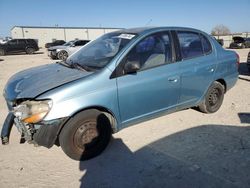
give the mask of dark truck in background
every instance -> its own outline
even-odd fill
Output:
[[[34,52],[39,50],[38,44],[36,40],[34,39],[13,39],[3,44],[0,44],[0,56],[3,56],[9,53],[18,52],[26,52],[28,54],[33,54]]]

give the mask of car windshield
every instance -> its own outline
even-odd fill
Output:
[[[106,66],[116,55],[120,51],[137,35],[133,34],[128,34],[118,32],[114,32],[112,33],[108,33],[93,41],[88,44],[75,53],[66,60],[66,63],[72,67],[78,68],[80,67],[85,70],[90,71],[94,71],[102,68]]]
[[[66,46],[69,46],[73,44],[75,42],[73,41],[68,41],[70,42],[66,42],[66,43],[62,45]]]

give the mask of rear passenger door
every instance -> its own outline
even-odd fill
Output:
[[[27,44],[26,40],[24,40],[20,39],[22,40],[17,40],[17,51],[25,51],[27,45],[26,42]]]
[[[193,105],[194,103],[199,101],[206,91],[213,80],[214,73],[216,66],[216,54],[213,52],[211,43],[209,41],[204,35],[197,32],[181,31],[177,31],[176,35],[178,39],[181,58],[180,64],[181,78],[181,92],[179,104],[185,106]]]

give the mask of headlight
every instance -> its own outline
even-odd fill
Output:
[[[63,49],[56,49],[56,52],[58,52],[62,50]]]
[[[19,105],[16,107],[14,107],[14,115],[26,123],[36,123],[40,121],[47,115],[50,110],[52,106],[52,101],[50,100],[44,100],[42,101],[27,101],[23,102]]]

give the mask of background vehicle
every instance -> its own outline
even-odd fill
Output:
[[[233,48],[231,49],[238,48],[250,48],[250,38],[245,38],[237,36],[235,37],[233,37],[233,41],[230,45],[229,48]]]
[[[64,40],[56,40],[50,43],[46,43],[45,45],[45,48],[49,48],[49,47],[62,45],[66,43]]]
[[[204,32],[189,28],[168,27],[144,28],[126,29],[106,34],[76,52],[64,61],[26,70],[11,77],[5,87],[4,94],[10,111],[3,127],[1,136],[4,144],[8,139],[10,133],[8,128],[12,125],[14,120],[25,140],[50,148],[57,142],[69,157],[76,160],[86,160],[96,156],[104,150],[109,142],[111,134],[131,125],[165,114],[192,107],[198,107],[203,113],[214,113],[221,107],[225,93],[234,86],[238,78],[238,68],[239,58],[235,52],[223,49],[219,43]]]
[[[13,39],[3,44],[0,44],[0,55],[4,55],[13,52],[26,52],[27,54],[31,54],[39,50],[39,48],[37,42],[33,39]]]
[[[48,56],[52,57],[51,58],[51,59],[55,59],[66,60],[69,55],[70,55],[89,42],[89,40],[74,40],[72,41],[71,41],[59,46],[55,46],[48,48]]]
[[[250,51],[248,54],[247,63],[248,70],[250,73]]]

